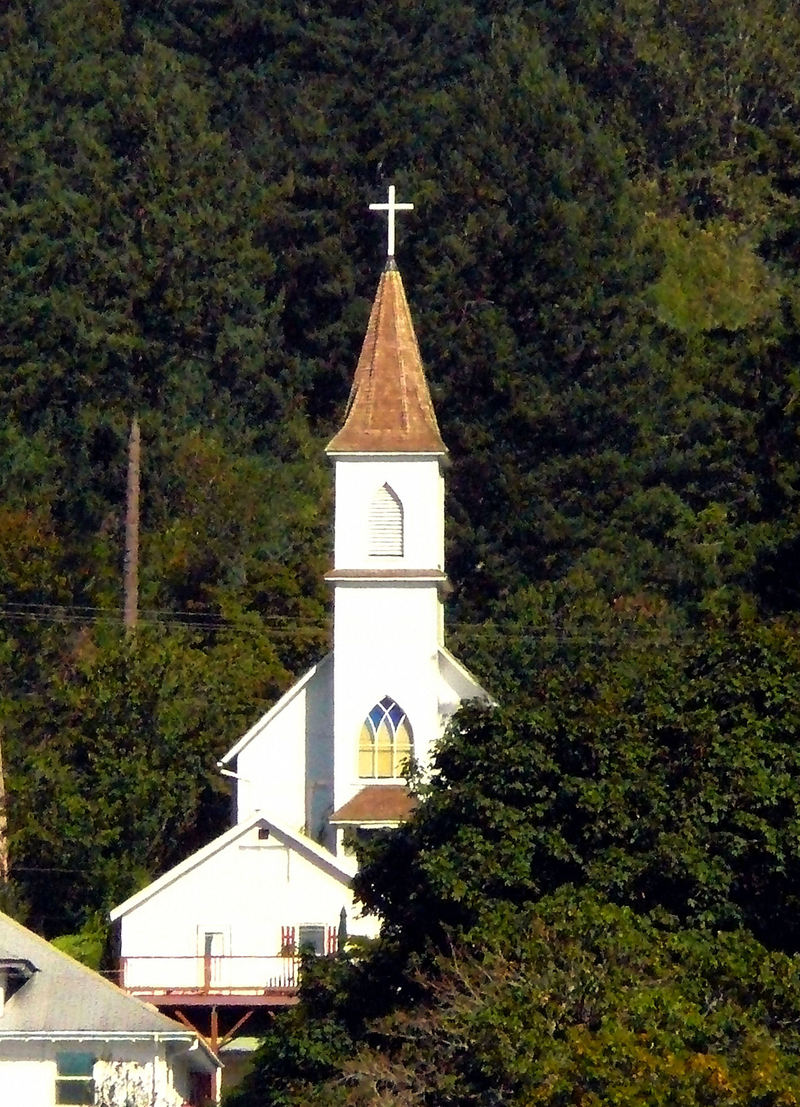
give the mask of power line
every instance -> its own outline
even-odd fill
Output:
[[[79,868],[48,867],[42,866],[27,866],[14,864],[11,871],[12,878],[15,873],[21,872],[32,873],[43,872],[69,874],[73,875],[78,874],[85,875],[86,870]]]
[[[123,612],[122,607],[107,607],[73,604],[18,602],[8,601],[0,604],[0,611],[27,613],[47,612],[79,615],[86,613],[111,618],[122,618]],[[170,617],[175,616],[191,619],[202,619],[207,618],[230,619],[210,608],[202,610],[193,609],[155,608],[142,608],[142,613],[153,617],[166,616]],[[294,617],[286,615],[264,614],[252,612],[251,616],[262,620],[294,621]]]
[[[196,612],[140,611],[140,623],[165,626],[181,627],[191,630],[225,631],[246,635],[266,633],[277,636],[327,633],[329,625],[318,623],[306,623],[286,617],[276,616],[253,616],[234,619],[210,613]],[[62,624],[73,624],[80,625],[105,623],[124,624],[123,615],[120,609],[85,608],[42,605],[25,606],[0,605],[0,621],[23,623]]]
[[[289,615],[262,614],[253,612],[237,617],[228,617],[213,611],[151,608],[139,610],[139,621],[153,625],[180,627],[191,630],[220,631],[237,634],[250,635],[267,633],[273,636],[310,636],[330,633],[330,620],[323,623],[308,621]],[[622,634],[628,639],[640,638],[650,640],[666,633],[671,637],[686,637],[697,632],[692,628],[665,628],[658,623],[650,627],[622,624],[604,630],[593,627],[583,629],[548,626],[532,627],[490,622],[486,623],[456,623],[447,625],[447,633],[452,637],[468,636],[473,639],[499,637],[517,642],[534,640],[565,642],[614,640]],[[90,623],[123,623],[123,608],[105,608],[91,605],[8,602],[0,605],[0,621],[85,624]]]

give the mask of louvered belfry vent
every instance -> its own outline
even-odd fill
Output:
[[[403,508],[399,499],[388,484],[384,484],[374,495],[369,508],[369,556],[403,556]]]

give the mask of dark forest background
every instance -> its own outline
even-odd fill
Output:
[[[609,693],[609,666],[661,688],[664,716],[713,702],[714,679],[688,708],[686,695],[711,653],[763,713],[765,702],[780,716],[782,750],[797,734],[796,637],[799,610],[800,218],[800,13],[776,0],[654,0],[461,3],[456,0],[271,0],[10,0],[0,17],[0,710],[12,863],[5,899],[48,935],[77,930],[223,828],[229,803],[214,761],[328,644],[329,608],[323,580],[331,548],[331,477],[322,448],[340,419],[383,258],[383,225],[366,210],[391,180],[416,209],[400,226],[398,255],[451,465],[448,477],[449,642],[505,706],[596,702],[629,717],[631,698]],[[134,638],[122,633],[122,560],[127,438],[134,415],[142,426],[141,624]]]

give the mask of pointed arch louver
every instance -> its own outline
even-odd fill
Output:
[[[369,556],[403,556],[404,548],[404,513],[402,503],[394,491],[388,484],[384,484],[375,493],[370,503],[368,525]]]

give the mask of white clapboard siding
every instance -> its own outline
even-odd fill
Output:
[[[388,485],[384,484],[374,495],[369,508],[369,556],[403,556],[403,509],[400,500]]]

